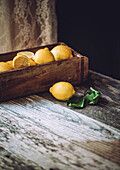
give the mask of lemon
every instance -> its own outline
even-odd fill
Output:
[[[54,57],[52,53],[51,53],[47,47],[43,49],[38,50],[35,54],[34,59],[34,60],[37,64],[41,64],[49,62],[54,61]]]
[[[30,66],[30,61],[28,57],[24,55],[18,55],[14,57],[13,60],[13,66],[15,69],[22,68]]]
[[[59,83],[55,83],[52,87],[51,86],[49,90],[50,92],[56,99],[64,101],[68,100],[69,98],[75,94],[75,91],[73,85],[68,82],[57,82]]]
[[[30,58],[29,61],[30,59],[30,66],[35,65],[36,65],[35,61],[32,61],[34,60]]]
[[[11,66],[6,62],[0,62],[0,72],[2,72],[12,70]]]
[[[69,58],[72,58],[73,57],[71,49],[67,46],[63,45],[58,45],[54,47],[51,51],[54,56],[55,60],[58,61],[56,60],[61,60]]]
[[[33,58],[34,57],[34,53],[30,51],[20,51],[22,52],[18,52],[17,55],[25,55],[29,58]]]
[[[12,70],[13,68],[13,60],[11,60],[7,61],[7,62],[11,68]]]

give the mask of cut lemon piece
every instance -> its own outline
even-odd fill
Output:
[[[20,51],[22,52],[18,52],[17,55],[24,55],[28,57],[29,58],[33,58],[34,57],[34,53],[29,51]]]
[[[16,56],[13,58],[13,66],[15,69],[22,68],[30,66],[30,61],[28,57],[24,55],[20,55],[20,54]]]

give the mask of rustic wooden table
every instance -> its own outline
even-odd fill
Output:
[[[97,106],[87,106],[83,109],[76,109],[66,107],[66,102],[61,102],[54,99],[51,94],[46,92],[5,102],[0,103],[0,170],[7,170],[45,170],[74,170],[87,169],[91,170],[116,169],[116,170],[120,169],[120,81],[111,78],[89,70],[89,76],[87,82],[75,87],[76,91],[82,93],[86,89],[91,86],[97,90],[99,90],[102,94]]]

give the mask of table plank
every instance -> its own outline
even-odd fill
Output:
[[[98,121],[76,112],[70,109],[45,99],[36,95],[33,95],[28,97],[10,101],[6,102],[0,104],[0,124],[1,122],[0,131],[2,132],[0,138],[0,144],[3,149],[7,152],[15,156],[15,159],[19,158],[19,161],[24,162],[29,165],[28,160],[31,160],[30,166],[32,166],[35,168],[41,168],[45,169],[56,168],[60,167],[60,169],[79,169],[80,167],[84,169],[90,169],[94,168],[98,169],[102,167],[104,169],[111,168],[115,169],[119,169],[120,157],[120,147],[119,143],[120,135],[120,131],[117,129],[104,124]],[[118,145],[114,145],[114,142],[118,142]],[[24,158],[21,160],[20,157]]]
[[[76,92],[79,94],[83,94],[85,90],[89,88],[90,87],[92,87],[97,90],[101,92],[101,97],[98,104],[93,106],[88,106],[83,109],[77,109],[71,108],[71,109],[76,111],[77,112],[97,120],[101,122],[114,127],[120,130],[120,81],[96,72],[89,70],[89,74],[88,79],[87,81],[77,86],[75,86]],[[67,107],[66,102],[61,102],[54,99],[50,94],[46,92],[47,93],[41,93],[40,96],[44,98],[48,99],[53,102],[61,105]]]
[[[97,169],[120,169],[120,81],[111,78],[89,70],[88,80],[80,85],[75,87],[77,93],[81,94],[88,88],[91,86],[97,90],[99,90],[102,94],[98,105],[94,106],[88,106],[83,109],[79,109],[69,108],[66,106],[66,102],[57,101],[51,94],[47,92],[18,99],[2,103],[0,103],[0,169],[15,169],[26,170],[30,169],[41,170],[45,169],[49,170],[68,169],[88,169],[92,170]]]

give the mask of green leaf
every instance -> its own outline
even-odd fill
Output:
[[[100,96],[100,92],[98,91],[97,91],[91,87],[89,88],[91,89],[86,90],[84,94],[84,95],[79,96],[75,96],[75,95],[70,98],[67,102],[67,106],[72,107],[83,108],[85,104],[89,104],[92,105],[97,104]]]
[[[82,108],[84,107],[85,99],[84,100],[83,96],[77,97],[79,96],[72,96],[67,102],[67,106],[72,107],[76,107],[79,108],[77,107]]]
[[[100,96],[100,93],[91,87],[90,86],[90,90],[86,93],[86,102],[89,104],[97,104]]]

